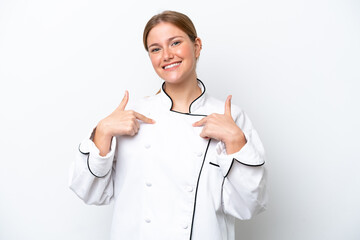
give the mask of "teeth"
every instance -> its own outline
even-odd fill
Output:
[[[168,65],[163,68],[166,69],[167,69],[180,65],[180,63],[173,63],[175,64]]]

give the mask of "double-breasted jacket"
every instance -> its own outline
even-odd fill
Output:
[[[113,137],[110,151],[105,157],[99,156],[99,151],[89,137],[80,143],[76,159],[71,169],[70,180],[70,188],[88,204],[103,205],[114,201],[114,209],[111,239],[141,240],[234,240],[235,219],[248,219],[265,209],[267,199],[266,192],[266,172],[264,166],[264,149],[258,135],[247,115],[239,107],[232,105],[231,109],[234,120],[244,133],[247,142],[241,150],[233,154],[227,154],[224,143],[211,139],[206,139],[199,137],[202,127],[192,127],[193,123],[210,114],[224,112],[224,103],[208,95],[202,82],[198,80],[202,93],[189,107],[189,114],[172,111],[172,101],[163,88],[159,94],[142,99],[131,105],[131,109],[155,120],[155,124],[140,123],[139,132],[134,136],[121,136]]]

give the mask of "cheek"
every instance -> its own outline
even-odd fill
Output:
[[[183,55],[187,57],[192,57],[193,55],[192,48],[190,47],[186,47],[188,48],[184,48],[182,52]]]
[[[190,46],[187,46],[179,50],[179,56],[180,54],[183,58],[194,59],[194,61],[196,57],[195,48],[194,48]]]
[[[150,60],[152,64],[152,65],[154,68],[158,66],[159,64],[159,57],[157,56],[150,56]]]

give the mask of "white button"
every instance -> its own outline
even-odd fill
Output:
[[[189,186],[186,188],[188,192],[192,192],[193,191],[193,187]]]
[[[148,149],[152,146],[148,143],[147,143],[143,145],[145,146],[144,147],[147,149]]]
[[[146,186],[149,187],[153,186],[152,185],[150,182],[146,182]]]
[[[187,229],[188,227],[188,225],[187,224],[183,224],[182,228],[183,226],[183,229]]]
[[[145,218],[145,222],[148,223],[152,222],[151,221],[149,218]]]

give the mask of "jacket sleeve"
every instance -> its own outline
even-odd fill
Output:
[[[241,111],[235,120],[236,124],[242,129],[246,138],[247,142],[239,152],[227,155],[225,145],[223,142],[219,142],[216,147],[217,155],[217,160],[224,178],[222,193],[222,201],[224,212],[242,220],[249,219],[253,216],[265,210],[267,201],[266,182],[266,171],[264,165],[265,161],[264,154],[264,149],[260,139],[255,129],[253,129],[251,122],[245,113]]]
[[[100,156],[98,149],[92,140],[92,133],[91,136],[80,143],[77,151],[75,160],[70,168],[69,183],[70,189],[87,204],[102,205],[110,203],[113,196],[113,180],[115,173],[114,169],[116,160],[115,155],[116,141],[116,137],[112,138],[111,148],[109,153],[105,157]]]

